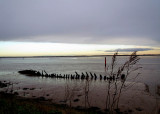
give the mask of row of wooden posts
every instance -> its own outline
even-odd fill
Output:
[[[94,73],[92,74],[90,71],[89,73],[87,72],[79,74],[76,72],[74,73],[76,74],[62,74],[64,75],[60,74],[56,74],[56,73],[49,74],[44,70],[42,70],[41,74],[39,71],[33,70],[21,70],[23,71],[19,71],[19,73],[28,75],[37,76],[45,77],[58,78],[73,79],[83,79],[81,80],[86,79],[88,80],[89,79],[93,80],[91,79],[97,80],[98,77],[99,76]],[[106,77],[108,76],[102,76],[100,73],[99,78],[101,80],[115,80],[118,78],[116,77],[113,75],[114,76],[110,76]],[[125,79],[125,74],[122,74],[120,77],[122,80]],[[105,58],[105,70],[106,68],[106,56]]]
[[[42,70],[41,74],[39,71],[33,70],[22,70],[24,71],[19,71],[19,73],[28,75],[33,76],[39,76],[44,77],[57,78],[72,79],[78,79],[85,80],[83,79],[89,80],[87,79],[96,80],[99,78],[101,80],[113,80],[118,79],[114,76],[111,77],[103,76],[100,74],[99,76],[94,73],[89,72],[89,73],[87,72],[79,74],[75,71],[75,74],[59,74],[55,73],[49,74],[44,70]],[[123,73],[120,78],[123,79],[124,79],[125,75]]]

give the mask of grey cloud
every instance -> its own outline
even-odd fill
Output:
[[[127,49],[123,49],[109,50],[104,51],[107,52],[117,52],[115,51],[122,52],[129,52],[140,51],[144,51],[155,50],[152,48],[125,48]]]
[[[36,40],[38,41],[57,42],[66,43],[70,42],[75,43],[99,43],[97,44],[106,43],[114,43],[111,38],[120,38],[124,37],[129,39],[124,40],[129,44],[133,43],[129,41],[136,37],[138,42],[138,38],[145,38],[144,40],[151,40],[155,41],[152,45],[156,45],[160,44],[160,22],[159,24],[160,16],[160,1],[158,0],[150,1],[152,0],[145,0],[137,1],[139,0],[129,1],[125,0],[121,1],[97,0],[56,0],[52,1],[46,0],[45,1],[33,0],[26,1],[16,0],[12,1],[7,0],[3,1],[0,1],[0,41],[9,41],[14,40],[27,41],[34,41],[33,37],[40,36],[45,36],[49,35],[58,36],[65,36],[67,37],[49,38],[40,38]],[[81,37],[85,38],[84,42],[79,40]],[[120,44],[122,42],[116,42]],[[143,42],[140,43],[143,44]]]

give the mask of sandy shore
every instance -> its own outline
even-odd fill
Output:
[[[47,84],[41,83],[41,84],[14,82],[10,82],[10,85],[7,87],[0,88],[0,91],[4,91],[10,93],[10,92],[15,93],[19,96],[25,97],[28,98],[34,98],[49,99],[50,101],[51,102],[59,104],[67,104],[68,106],[75,107],[84,108],[95,107],[99,108],[103,111],[104,111],[106,107],[107,87],[107,82],[100,83],[95,85],[96,84],[91,82],[93,81],[88,82],[89,86],[89,87],[86,92],[86,82],[82,81],[71,83],[70,81],[63,84]],[[125,87],[122,92],[119,101],[119,107],[122,112],[132,113],[141,114],[153,114],[157,113],[157,114],[160,109],[160,100],[151,95],[148,91],[148,89],[146,85],[142,83],[136,83],[126,82]],[[111,87],[110,95],[111,94],[115,93],[114,92]],[[1,80],[1,82],[8,83],[6,80]]]

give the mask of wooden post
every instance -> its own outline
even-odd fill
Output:
[[[106,66],[106,56],[105,58],[105,68]]]

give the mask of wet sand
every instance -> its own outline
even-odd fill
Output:
[[[28,98],[34,98],[49,99],[51,103],[52,102],[58,104],[67,104],[68,106],[75,107],[84,108],[97,107],[101,109],[101,110],[105,110],[106,106],[107,88],[108,87],[107,82],[102,81],[104,82],[98,84],[98,85],[92,82],[93,81],[88,81],[89,87],[86,91],[86,81],[66,81],[66,83],[62,84],[58,84],[44,83],[38,83],[40,84],[35,83],[13,82],[9,82],[12,84],[7,87],[0,88],[0,91],[3,91],[15,93],[15,91],[18,96],[20,96]],[[157,97],[157,99],[149,93],[147,86],[145,84],[141,83],[126,82],[125,87],[122,92],[119,101],[119,107],[122,112],[134,113],[141,114],[148,113],[146,114],[156,113],[160,108],[160,101]],[[110,95],[114,93],[112,89],[111,87]],[[2,82],[4,81],[8,82],[5,80],[1,80]],[[60,81],[62,80],[57,80]]]

